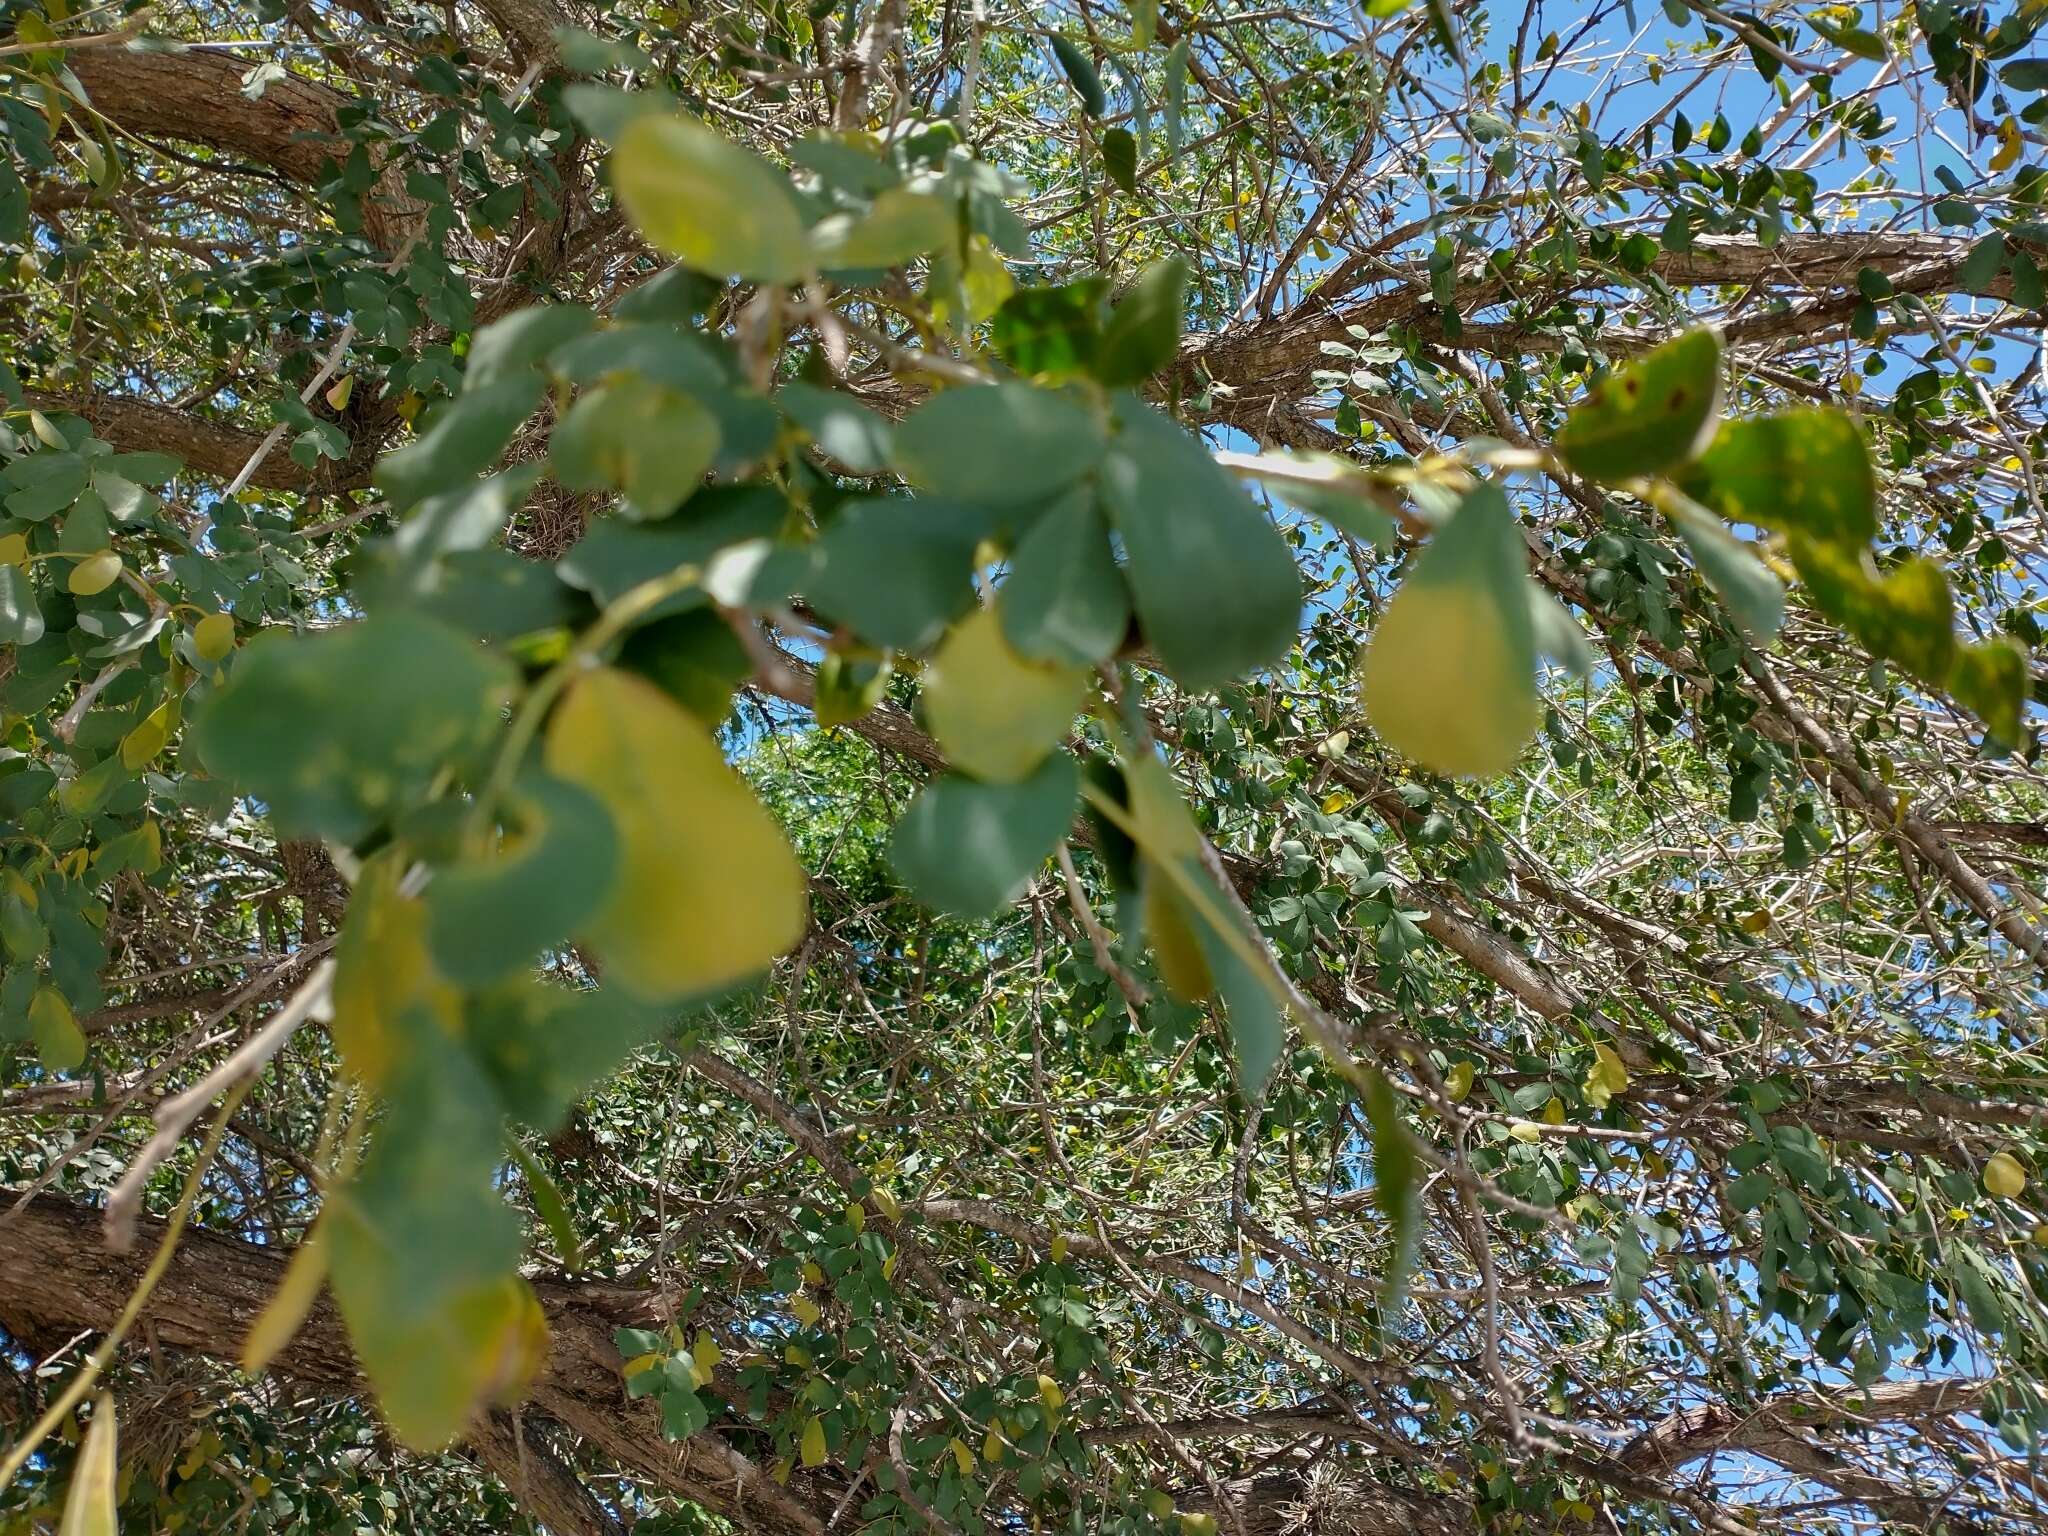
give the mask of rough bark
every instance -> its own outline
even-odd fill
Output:
[[[30,391],[29,403],[45,411],[71,411],[89,422],[96,433],[122,451],[153,451],[176,455],[191,471],[230,481],[260,446],[263,435],[138,397],[101,394],[67,395]],[[368,485],[381,440],[375,436],[356,441],[345,460],[322,460],[310,472],[292,460],[284,444],[270,451],[248,483],[259,489],[306,492],[358,489]]]

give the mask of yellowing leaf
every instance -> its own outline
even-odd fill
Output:
[[[74,566],[68,579],[69,590],[76,595],[89,596],[102,592],[118,579],[123,569],[121,557],[110,549],[86,557]]]
[[[649,241],[692,268],[718,276],[781,284],[801,281],[811,266],[808,237],[785,178],[763,159],[690,118],[650,113],[634,118],[620,134],[610,164],[614,188],[629,217]]]
[[[807,1467],[816,1467],[822,1465],[827,1457],[826,1439],[821,1418],[814,1416],[806,1424],[801,1437],[800,1454],[803,1465]]]
[[[960,1476],[965,1477],[972,1475],[976,1465],[975,1457],[967,1445],[957,1437],[949,1438],[948,1447],[952,1454]]]
[[[1626,1065],[1616,1051],[1604,1044],[1596,1044],[1595,1049],[1596,1062],[1588,1072],[1584,1085],[1584,1090],[1589,1102],[1603,1109],[1614,1099],[1626,1091],[1629,1081]]]
[[[1534,1122],[1523,1120],[1516,1120],[1509,1125],[1509,1134],[1516,1140],[1526,1142],[1535,1142],[1540,1140],[1542,1136],[1541,1128]]]
[[[50,420],[41,411],[32,409],[29,414],[31,430],[37,439],[47,447],[60,451],[69,450],[69,442]]]
[[[1056,1413],[1064,1406],[1066,1400],[1062,1389],[1057,1381],[1049,1375],[1041,1373],[1037,1377],[1038,1394],[1043,1404],[1049,1412]]]
[[[47,1071],[60,1072],[71,1071],[84,1061],[87,1050],[86,1040],[64,995],[53,986],[45,985],[36,990],[29,1005],[28,1022],[42,1065]]]
[[[1026,661],[1004,639],[996,608],[979,608],[956,626],[931,662],[924,682],[924,711],[932,732],[955,766],[979,779],[1010,784],[1028,776],[1064,738],[1088,695],[1091,674],[1085,668]]]
[[[241,1355],[241,1369],[252,1375],[262,1372],[294,1335],[310,1311],[327,1279],[329,1259],[324,1231],[318,1224],[294,1252],[279,1286],[251,1328],[244,1343]]]
[[[0,536],[0,565],[23,566],[27,562],[29,550],[26,534],[15,532]]]
[[[1070,1240],[1064,1233],[1054,1237],[1050,1246],[1050,1256],[1053,1263],[1060,1263],[1064,1261],[1070,1249]]]
[[[1524,555],[1513,518],[1499,490],[1481,486],[1438,533],[1379,621],[1365,653],[1363,691],[1366,713],[1375,730],[1394,748],[1437,773],[1489,778],[1510,771],[1541,720],[1534,680],[1535,661]]]
[[[1149,867],[1142,883],[1144,930],[1163,984],[1174,997],[1187,1002],[1200,1002],[1214,992],[1214,981],[1198,935],[1184,901],[1165,874]]]
[[[1451,1066],[1444,1076],[1444,1087],[1447,1097],[1453,1102],[1463,1102],[1469,1095],[1474,1084],[1475,1070],[1470,1061],[1459,1061]]]
[[[1562,1100],[1554,1096],[1546,1103],[1542,1118],[1545,1124],[1555,1126],[1564,1124],[1566,1119],[1564,1106]]]
[[[710,731],[657,687],[623,672],[602,668],[577,680],[549,723],[545,751],[549,771],[592,792],[611,814],[619,835],[620,871],[616,890],[588,926],[587,936],[605,958],[608,979],[646,999],[663,999],[716,990],[761,970],[801,937],[807,910],[804,874],[778,826],[728,764]]]
[[[1743,914],[1737,920],[1737,925],[1743,932],[1753,935],[1761,935],[1767,931],[1771,922],[1771,916],[1767,910],[1759,908]]]
[[[802,1266],[802,1274],[806,1284],[817,1285],[823,1285],[825,1277],[822,1268],[813,1261],[805,1260]]]
[[[886,1219],[892,1222],[900,1222],[903,1213],[901,1205],[892,1192],[885,1188],[877,1186],[871,1191],[871,1198],[880,1214]]]
[[[806,1296],[798,1294],[791,1299],[790,1308],[800,1323],[807,1327],[814,1326],[820,1321],[822,1314],[820,1308]]]
[[[118,1481],[118,1457],[116,1412],[111,1396],[103,1394],[97,1400],[80,1454],[74,1466],[58,1536],[117,1536]]]
[[[167,741],[171,723],[171,704],[167,701],[154,710],[123,738],[120,744],[120,755],[123,765],[132,771],[140,770],[161,752]]]
[[[983,1461],[998,1464],[1004,1457],[1004,1445],[999,1433],[992,1427],[985,1437],[980,1454]]]
[[[367,1087],[378,1088],[390,1078],[409,1049],[409,1034],[420,1028],[456,1029],[461,998],[433,969],[426,942],[426,917],[421,901],[399,894],[400,866],[392,857],[373,860],[365,869],[345,917],[337,949],[330,1031],[345,1064]]]
[[[2001,1151],[1990,1157],[1985,1164],[1982,1177],[1985,1189],[1994,1196],[2006,1199],[2015,1199],[2024,1191],[2027,1181],[2025,1169],[2018,1159],[2008,1152]]]
[[[344,410],[351,400],[355,383],[355,377],[352,373],[344,375],[330,386],[324,396],[327,404],[336,411]]]

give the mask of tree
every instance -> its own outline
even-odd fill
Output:
[[[0,427],[0,1183],[5,1529],[830,1532],[2034,1531],[2048,1368],[2042,784],[2044,61],[2037,6],[1296,6],[882,0],[599,7],[553,0],[8,10],[0,235],[13,254]]]

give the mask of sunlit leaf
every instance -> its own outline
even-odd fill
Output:
[[[657,688],[624,672],[599,668],[574,682],[548,725],[545,758],[549,772],[589,790],[609,811],[621,844],[619,874],[613,894],[583,930],[606,961],[606,979],[648,999],[674,998],[724,987],[764,968],[801,936],[806,917],[805,878],[779,828],[726,762],[710,732]]]
[[[1721,395],[1721,342],[1712,328],[1697,328],[1616,369],[1596,383],[1571,413],[1555,441],[1559,454],[1573,470],[1606,484],[1671,470],[1698,455],[1714,432]]]
[[[113,1396],[103,1393],[96,1401],[83,1444],[72,1471],[58,1536],[118,1536],[119,1462],[116,1411]]]
[[[1486,484],[1470,493],[1452,518],[1437,532],[1374,629],[1363,662],[1363,695],[1368,720],[1388,745],[1441,774],[1486,777],[1508,772],[1535,731],[1540,713],[1534,678],[1535,653],[1526,590],[1529,581],[1521,539],[1510,508],[1498,488]]]
[[[812,267],[808,237],[786,178],[758,156],[687,116],[648,113],[635,116],[620,131],[610,165],[613,184],[630,219],[653,244],[688,266],[716,276],[782,284],[800,281]]]
[[[1091,675],[1086,668],[1030,661],[1018,655],[1005,640],[996,608],[979,608],[958,624],[933,658],[924,678],[923,709],[933,735],[954,765],[974,777],[997,783],[1013,783],[1029,776],[1066,736],[1090,691]]]

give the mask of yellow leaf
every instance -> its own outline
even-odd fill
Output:
[[[1041,1373],[1037,1377],[1038,1394],[1043,1404],[1049,1412],[1056,1413],[1064,1406],[1066,1400],[1062,1389],[1057,1381],[1049,1375]]]
[[[1417,586],[1411,581],[1397,593],[1374,633],[1364,661],[1364,702],[1374,728],[1397,750],[1441,774],[1491,778],[1512,769],[1539,723],[1540,709],[1534,689],[1503,638],[1500,623],[1483,591],[1462,585]]]
[[[171,723],[171,705],[166,700],[121,739],[120,754],[123,765],[131,771],[137,771],[151,761],[161,752],[167,741]]]
[[[209,663],[217,663],[233,649],[235,641],[235,624],[232,616],[224,612],[208,614],[193,627],[192,638],[194,649],[201,658]]]
[[[1767,931],[1771,922],[1769,911],[1758,909],[1744,914],[1738,918],[1738,926],[1743,932],[1753,935],[1760,935]]]
[[[69,1071],[84,1062],[87,1051],[86,1040],[64,995],[51,985],[38,987],[31,1000],[28,1011],[28,1024],[44,1069],[53,1072]]]
[[[1596,1044],[1595,1049],[1596,1061],[1588,1073],[1584,1086],[1589,1101],[1599,1108],[1606,1108],[1613,1098],[1625,1092],[1628,1086],[1629,1078],[1626,1066],[1616,1051],[1604,1044]]]
[[[1185,1002],[1201,1002],[1215,989],[1213,979],[1184,899],[1172,887],[1166,875],[1150,869],[1142,881],[1144,927],[1160,977],[1169,993]]]
[[[801,1272],[806,1283],[813,1285],[823,1285],[825,1277],[823,1270],[813,1261],[807,1260],[803,1263]]]
[[[866,1215],[865,1208],[858,1202],[849,1202],[846,1208],[845,1214],[847,1222],[856,1233],[864,1231],[866,1223]]]
[[[351,399],[356,378],[352,373],[344,375],[330,386],[324,397],[328,406],[337,411],[345,410]]]
[[[1525,1142],[1535,1142],[1540,1140],[1542,1135],[1541,1128],[1533,1122],[1525,1120],[1516,1120],[1509,1126],[1509,1133],[1514,1139]]]
[[[330,1031],[347,1068],[368,1087],[377,1088],[387,1081],[400,1061],[410,1032],[419,1024],[455,1031],[460,1017],[460,995],[434,972],[426,943],[423,904],[399,892],[402,865],[394,857],[378,857],[365,867],[344,920],[337,948]]]
[[[2009,1152],[2001,1151],[1990,1157],[1985,1164],[1982,1177],[1985,1189],[1994,1196],[2006,1199],[2015,1199],[2026,1189],[2027,1177],[2023,1165]]]
[[[981,1450],[981,1460],[996,1464],[1004,1458],[1004,1445],[999,1433],[992,1427],[985,1437]]]
[[[885,1284],[892,1284],[894,1274],[898,1265],[899,1254],[892,1250],[884,1259],[882,1267],[882,1274]]]
[[[22,566],[27,563],[29,548],[25,534],[18,532],[0,535],[0,564],[12,566]]]
[[[116,1415],[112,1398],[104,1394],[98,1398],[83,1447],[74,1466],[58,1536],[117,1536],[117,1480],[118,1456]]]
[[[2022,151],[2022,135],[2018,124],[2014,118],[2007,116],[1999,124],[1997,130],[1998,148],[1988,162],[1989,169],[1995,174],[2003,173],[2016,163]]]
[[[624,1378],[630,1380],[661,1365],[666,1357],[658,1352],[649,1352],[624,1362],[621,1373]]]
[[[1564,1124],[1566,1119],[1564,1106],[1562,1100],[1554,1096],[1546,1104],[1543,1114],[1544,1124],[1555,1126]]]
[[[803,1466],[814,1468],[823,1464],[827,1456],[827,1446],[821,1418],[814,1416],[807,1423],[801,1438],[800,1453]]]
[[[703,1381],[709,1381],[723,1358],[723,1354],[712,1335],[707,1331],[699,1331],[692,1350],[692,1358]]]
[[[328,1270],[328,1253],[323,1229],[317,1223],[311,1233],[297,1246],[274,1295],[250,1329],[241,1352],[241,1368],[250,1375],[261,1373],[295,1334],[310,1311],[324,1285]]]
[[[948,1444],[960,1475],[965,1478],[973,1473],[976,1463],[974,1455],[967,1445],[957,1437],[949,1438]]]
[[[121,557],[110,549],[86,557],[73,567],[67,583],[70,591],[76,595],[89,596],[102,592],[118,580],[123,568]]]
[[[884,1218],[892,1222],[900,1222],[903,1214],[901,1204],[889,1189],[878,1186],[871,1191],[871,1197],[877,1209]]]
[[[923,703],[927,722],[952,764],[976,778],[999,783],[1014,783],[1030,775],[1068,733],[1090,690],[1088,669],[1032,662],[1016,654],[1004,638],[996,608],[980,608],[959,623],[938,650],[925,674]]]
[[[799,1293],[791,1299],[790,1308],[801,1324],[807,1327],[814,1326],[820,1321],[822,1315],[820,1307],[807,1297]]]
[[[1473,1065],[1468,1061],[1461,1061],[1453,1064],[1444,1076],[1444,1087],[1447,1097],[1453,1102],[1463,1102],[1469,1095],[1474,1084],[1475,1073]]]
[[[1068,1237],[1063,1233],[1054,1237],[1050,1246],[1050,1255],[1053,1263],[1060,1263],[1064,1261],[1069,1251],[1070,1245]]]
[[[66,438],[42,412],[32,409],[29,414],[31,429],[35,437],[47,447],[61,451],[68,450],[70,445]]]
[[[806,879],[779,827],[725,760],[713,734],[658,688],[620,670],[599,669],[577,680],[549,723],[544,757],[550,771],[595,793],[611,814],[619,835],[621,870],[613,896],[592,921],[587,936],[607,960],[607,980],[652,1000],[721,989],[761,970],[801,938],[807,914]]]
[[[793,1470],[793,1464],[789,1458],[785,1457],[776,1460],[772,1465],[770,1470],[772,1479],[779,1485],[786,1485]]]

